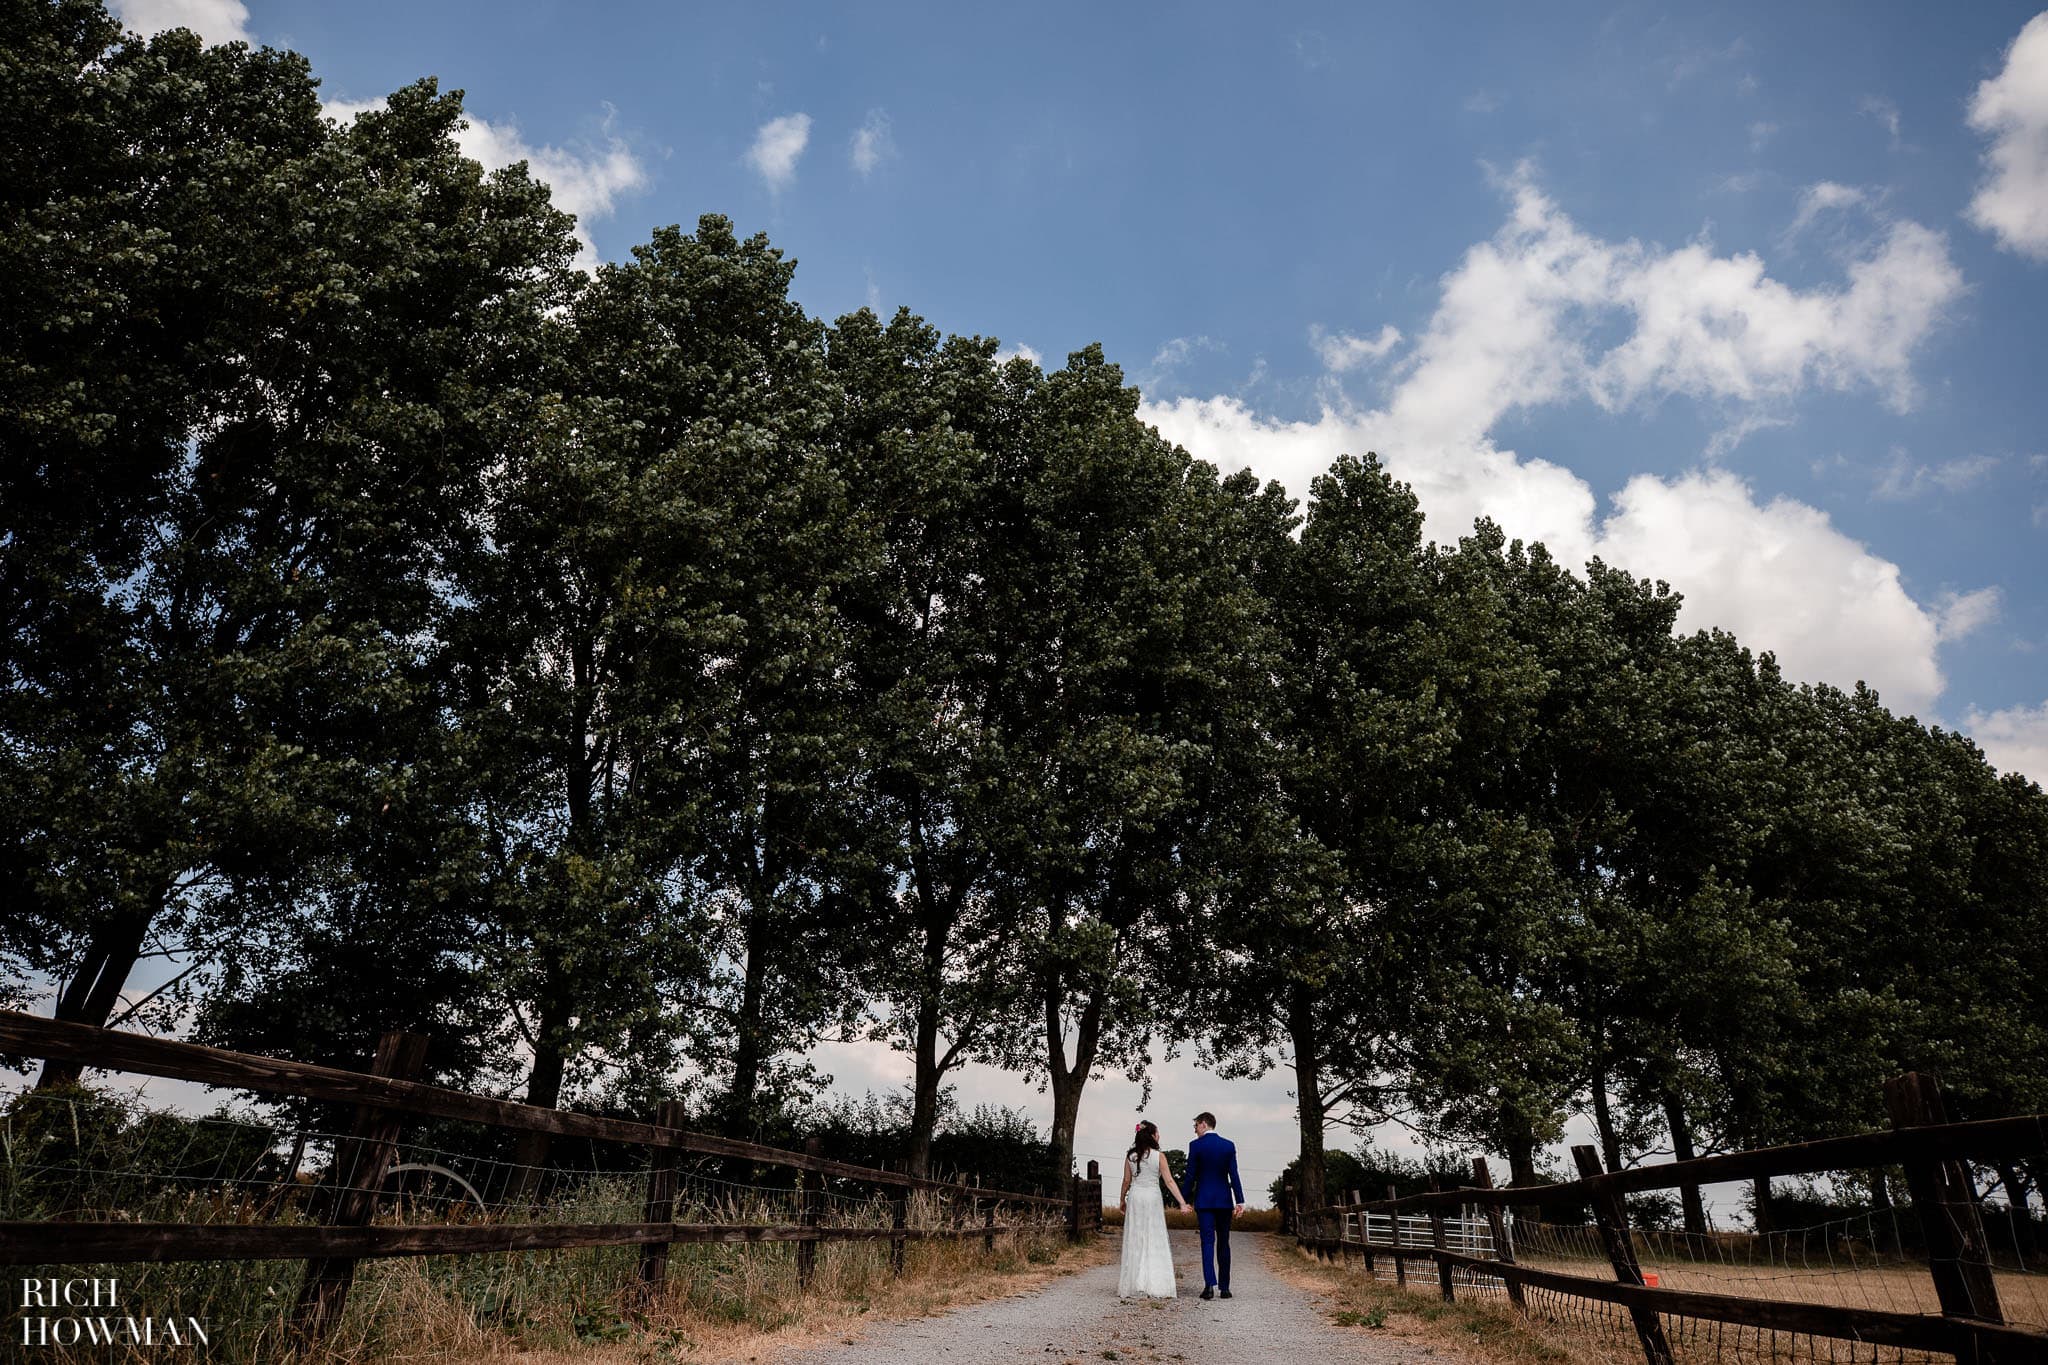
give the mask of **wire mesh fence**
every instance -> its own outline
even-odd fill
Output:
[[[363,1179],[364,1146],[350,1134],[229,1107],[198,1118],[154,1109],[133,1096],[98,1088],[0,1096],[0,1220],[20,1227],[71,1224],[320,1227],[342,1193]],[[1006,1206],[991,1254],[982,1245],[986,1206],[965,1190],[889,1190],[841,1178],[810,1178],[733,1157],[698,1157],[676,1162],[670,1218],[676,1223],[760,1230],[805,1225],[873,1238],[817,1244],[679,1243],[667,1249],[665,1312],[771,1329],[792,1317],[807,1293],[862,1296],[896,1275],[889,1235],[897,1228],[946,1241],[912,1241],[895,1251],[908,1275],[990,1261],[999,1268],[1046,1255],[1068,1232],[1065,1207],[1051,1202]],[[342,1312],[319,1349],[329,1359],[408,1354],[425,1332],[443,1347],[494,1335],[563,1345],[646,1333],[633,1319],[643,1276],[643,1248],[626,1245],[361,1261]],[[380,1228],[635,1224],[646,1218],[656,1151],[623,1143],[558,1143],[545,1165],[518,1162],[509,1135],[481,1124],[442,1123],[399,1138],[380,1167],[370,1222]],[[115,1281],[123,1313],[146,1311],[145,1329],[207,1333],[214,1359],[275,1360],[293,1350],[292,1317],[308,1273],[303,1260],[18,1264],[8,1274],[16,1283]],[[58,1339],[39,1359],[108,1359],[107,1347]],[[33,1316],[18,1299],[4,1340],[19,1348]]]
[[[1841,1201],[1842,1192],[1904,1185],[1864,1171],[1820,1174],[1799,1186],[1810,1204],[1836,1201],[1818,1221],[1766,1229],[1687,1232],[1673,1228],[1627,1228],[1626,1246],[1644,1286],[1735,1300],[1938,1318],[1945,1312],[1917,1209],[1910,1203]],[[1328,1211],[1308,1238],[1312,1245],[1370,1273],[1382,1285],[1405,1285],[1410,1292],[1440,1295],[1443,1284],[1431,1259],[1395,1259],[1392,1248],[1442,1248],[1462,1260],[1511,1261],[1519,1269],[1587,1280],[1587,1290],[1520,1282],[1527,1317],[1580,1353],[1624,1361],[1642,1360],[1642,1323],[1635,1309],[1594,1295],[1617,1282],[1616,1255],[1596,1222],[1551,1222],[1499,1208],[1499,1237],[1491,1220],[1470,1214],[1440,1217],[1360,1208]],[[1650,1312],[1672,1361],[1912,1361],[1953,1358],[1951,1354],[1878,1344],[1848,1324],[1837,1331],[1729,1323],[1694,1302],[1697,1312]],[[2031,1210],[1986,1193],[2010,1188],[1988,1180],[1975,1183],[1983,1247],[2003,1323],[2048,1335],[2048,1230]],[[1455,1296],[1502,1303],[1510,1296],[1507,1275],[1465,1262],[1450,1269]],[[2041,1336],[2032,1358],[2048,1360],[2048,1336]],[[1724,1186],[1720,1208],[1736,1201]]]

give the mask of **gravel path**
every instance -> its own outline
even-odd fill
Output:
[[[1120,1302],[1115,1295],[1119,1267],[1115,1261],[1055,1281],[1036,1292],[961,1308],[940,1316],[876,1326],[854,1344],[838,1344],[781,1357],[783,1365],[916,1365],[926,1362],[973,1365],[1028,1361],[1041,1365],[1091,1365],[1094,1361],[1153,1362],[1314,1361],[1398,1365],[1432,1355],[1432,1365],[1444,1365],[1445,1355],[1414,1344],[1334,1327],[1311,1293],[1282,1281],[1267,1265],[1274,1245],[1269,1235],[1239,1233],[1234,1239],[1233,1300],[1204,1302],[1195,1297],[1201,1286],[1198,1235],[1190,1230],[1170,1233],[1182,1291],[1178,1300]]]

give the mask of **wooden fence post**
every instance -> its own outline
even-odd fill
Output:
[[[1087,1179],[1088,1187],[1085,1209],[1088,1227],[1099,1234],[1103,1226],[1102,1178],[1098,1161],[1091,1158],[1087,1164]]]
[[[1362,1192],[1354,1189],[1350,1193],[1352,1205],[1359,1206],[1357,1215],[1361,1253],[1364,1272],[1368,1278],[1376,1280],[1376,1263],[1370,1239],[1370,1214],[1364,1210]]]
[[[1990,1265],[1987,1240],[1970,1178],[1959,1161],[1923,1157],[1903,1163],[1913,1208],[1923,1233],[1931,1272],[1944,1316],[2004,1322]],[[1894,1129],[1947,1123],[1939,1085],[1933,1076],[1915,1072],[1896,1077],[1885,1085],[1885,1102]]]
[[[1496,1259],[1507,1265],[1515,1264],[1512,1246],[1507,1236],[1504,1216],[1500,1205],[1490,1201],[1484,1205]],[[1492,1190],[1494,1186],[1487,1161],[1482,1157],[1474,1157],[1472,1164],[1475,1185],[1482,1190]],[[1522,1285],[1514,1279],[1504,1279],[1508,1299],[1516,1309],[1526,1313],[1526,1304]]]
[[[906,1185],[897,1187],[892,1199],[892,1228],[896,1234],[891,1239],[891,1272],[900,1278],[905,1269],[907,1239],[901,1235],[907,1227],[909,1189]]]
[[[824,1198],[824,1176],[801,1168],[798,1174],[798,1187],[800,1194],[800,1221],[806,1229],[815,1229],[820,1225]],[[813,1282],[819,1246],[816,1240],[797,1243],[797,1268],[800,1288],[808,1288]],[[806,1139],[803,1150],[806,1156],[814,1158],[822,1156],[822,1139],[815,1135]]]
[[[333,1226],[362,1226],[370,1222],[383,1178],[392,1161],[401,1120],[396,1112],[364,1105],[357,1108],[351,1137],[337,1145],[333,1172],[338,1186],[328,1223]],[[294,1313],[293,1331],[304,1345],[313,1345],[323,1338],[341,1316],[357,1264],[352,1258],[310,1258]],[[370,1074],[400,1080],[416,1080],[423,1068],[429,1039],[423,1035],[389,1031],[380,1037]]]
[[[1068,1237],[1071,1243],[1082,1242],[1084,1225],[1083,1206],[1087,1191],[1086,1179],[1079,1175],[1069,1175]]]
[[[1429,1215],[1431,1223],[1433,1248],[1440,1253],[1447,1251],[1445,1220],[1440,1206],[1432,1204]],[[1453,1270],[1449,1262],[1439,1257],[1437,1261],[1438,1276],[1441,1296],[1447,1302],[1454,1301]],[[1440,1191],[1440,1183],[1434,1176],[1429,1179],[1429,1192],[1436,1193]]]
[[[1355,1222],[1357,1230],[1357,1240],[1363,1254],[1365,1237],[1363,1213],[1351,1212],[1340,1216],[1340,1227],[1345,1244],[1345,1261],[1347,1268],[1351,1258],[1350,1243],[1351,1230]],[[1348,1191],[1347,1204],[1354,1207],[1361,1202],[1359,1190]]]
[[[983,1248],[985,1254],[993,1254],[995,1246],[995,1224],[1001,1206],[1000,1201],[989,1201],[982,1203],[978,1200],[982,1210],[983,1234]],[[981,1185],[978,1173],[975,1178],[977,1188]]]
[[[1619,1195],[1604,1183],[1594,1183],[1589,1186],[1592,1207],[1599,1232],[1614,1268],[1618,1282],[1635,1285],[1645,1283],[1631,1243],[1624,1206]],[[1659,1314],[1650,1308],[1631,1308],[1630,1312],[1649,1365],[1672,1365],[1673,1357]],[[1581,1178],[1589,1180],[1603,1173],[1600,1158],[1594,1146],[1582,1145],[1571,1148]]]
[[[668,1223],[673,1221],[677,1178],[678,1153],[674,1147],[656,1147],[652,1153],[643,1222]],[[658,1297],[665,1285],[670,1244],[663,1242],[646,1244],[642,1249],[639,1266],[641,1293],[647,1299]],[[681,1101],[666,1100],[658,1106],[655,1122],[661,1128],[681,1129],[686,1121],[685,1107]]]
[[[1406,1258],[1400,1255],[1404,1242],[1400,1215],[1398,1210],[1390,1208],[1389,1212],[1391,1239],[1393,1244],[1397,1287],[1405,1288],[1407,1280],[1406,1271]],[[1396,1187],[1390,1183],[1386,1186],[1386,1196],[1389,1201],[1397,1199]]]

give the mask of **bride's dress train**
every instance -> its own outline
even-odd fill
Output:
[[[1163,1156],[1155,1149],[1140,1158],[1126,1200],[1118,1297],[1143,1296],[1161,1298],[1176,1298],[1177,1285],[1165,1220],[1164,1198],[1159,1171]]]

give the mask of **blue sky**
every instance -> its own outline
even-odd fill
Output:
[[[1301,6],[795,7],[263,0],[130,0],[115,7],[137,28],[176,22],[306,52],[340,113],[426,74],[467,92],[473,153],[490,162],[526,155],[583,222],[592,260],[621,258],[655,226],[719,211],[799,259],[795,293],[817,315],[907,305],[947,330],[994,335],[1051,363],[1097,339],[1147,393],[1147,415],[1197,455],[1285,479],[1296,492],[1340,450],[1374,448],[1421,493],[1433,534],[1455,536],[1480,511],[1578,561],[1595,552],[1686,593],[1688,626],[1724,625],[1804,679],[1876,684],[1895,708],[1973,733],[2001,767],[2048,774],[2048,15],[2033,4],[1561,5]],[[1244,1087],[1245,1122],[1267,1124],[1284,1093]],[[1186,1069],[1171,1070],[1163,1104],[1201,1089]]]

